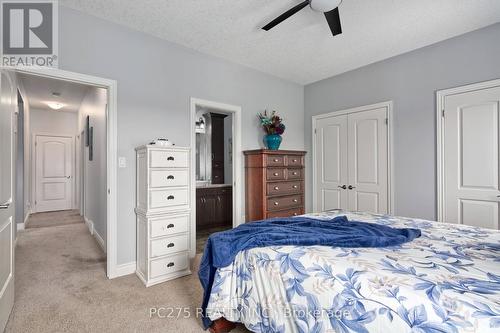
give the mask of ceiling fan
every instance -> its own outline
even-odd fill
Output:
[[[263,30],[268,31],[274,27],[306,7],[310,6],[312,10],[324,13],[329,26],[333,36],[343,33],[342,32],[340,17],[338,7],[343,0],[306,0],[292,8],[286,12],[282,14],[262,28]]]

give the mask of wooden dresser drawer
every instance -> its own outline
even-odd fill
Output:
[[[175,151],[152,150],[150,153],[150,168],[169,168],[171,167],[176,168],[188,168],[189,155],[189,151]]]
[[[150,172],[150,187],[154,188],[163,187],[171,187],[188,186],[189,177],[188,170],[180,170],[176,169],[166,170],[158,170],[152,169]]]
[[[174,234],[187,232],[190,221],[190,215],[177,215],[179,216],[172,215],[174,216],[169,216],[153,218],[149,218],[150,228],[150,234],[151,238],[166,236]]]
[[[302,156],[288,155],[287,158],[287,166],[292,167],[302,167],[303,165],[303,158]]]
[[[151,257],[157,257],[188,250],[189,244],[188,233],[177,236],[157,239],[150,241]]]
[[[283,210],[289,208],[301,206],[303,205],[303,199],[302,195],[291,195],[291,196],[271,198],[267,199],[267,210],[270,211],[274,211]]]
[[[153,279],[162,276],[177,272],[188,269],[189,263],[188,255],[186,252],[181,254],[175,255],[159,259],[151,260],[150,263],[150,278]]]
[[[294,194],[298,194],[302,193],[302,182],[300,181],[292,181],[290,182],[283,182],[267,183],[267,195],[271,196],[278,195]]]
[[[150,200],[149,207],[150,209],[171,208],[177,206],[188,205],[189,192],[187,188],[185,189],[177,189],[155,190],[150,190]]]
[[[276,167],[285,166],[285,156],[283,155],[269,155],[265,158],[267,158],[267,166],[272,167]]]
[[[302,174],[303,170],[301,169],[286,169],[287,179],[292,180],[297,179],[301,179],[303,178]]]
[[[267,180],[284,180],[285,178],[286,169],[279,169],[275,168],[277,169],[267,169],[266,172],[267,176]]]
[[[266,218],[287,217],[291,217],[300,215],[304,214],[304,210],[303,207],[300,207],[291,209],[288,210],[272,212],[268,212],[266,215]]]

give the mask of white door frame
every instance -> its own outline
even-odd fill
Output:
[[[111,279],[123,275],[117,264],[117,254],[118,250],[117,241],[117,115],[118,111],[117,100],[117,81],[63,70],[57,69],[51,69],[29,68],[25,67],[21,69],[14,69],[15,72],[25,74],[61,80],[69,82],[84,84],[107,89],[108,104],[106,121],[107,131],[107,189],[108,193],[107,198],[107,239],[106,243],[107,263],[106,275]]]
[[[313,178],[312,187],[313,195],[312,209],[314,212],[317,200],[316,185],[317,178],[316,169],[317,165],[316,154],[316,142],[315,138],[316,134],[317,122],[320,119],[360,112],[368,111],[385,107],[387,109],[388,129],[387,137],[388,137],[388,182],[388,210],[389,214],[394,215],[395,199],[394,192],[394,178],[393,155],[393,100],[384,102],[368,105],[331,112],[312,116],[312,170]]]
[[[30,193],[31,201],[32,213],[38,212],[37,208],[36,199],[36,187],[37,182],[36,175],[36,140],[37,136],[59,137],[71,139],[71,158],[72,164],[76,164],[75,163],[74,135],[69,133],[60,133],[38,132],[34,132],[31,137],[31,151],[30,155],[31,167],[31,195]],[[74,205],[74,200],[76,195],[76,191],[75,191],[78,186],[75,181],[76,175],[76,166],[77,165],[72,165],[72,178],[70,183],[71,191],[71,202],[72,208]]]
[[[438,222],[444,222],[444,201],[445,197],[444,188],[445,190],[444,181],[445,167],[444,158],[445,154],[444,137],[445,133],[444,128],[445,99],[447,96],[496,87],[500,86],[500,79],[496,79],[494,80],[486,81],[467,85],[438,91],[436,93],[436,98],[437,140],[437,198],[438,214],[437,218]]]
[[[242,163],[241,136],[241,116],[242,108],[239,106],[232,105],[195,98],[191,98],[190,103],[190,134],[191,138],[190,142],[191,148],[191,235],[191,257],[196,256],[196,135],[195,130],[196,112],[196,108],[200,107],[218,110],[222,112],[231,113],[233,116],[233,155],[233,187],[232,191],[233,195],[233,228],[243,223],[244,219],[242,215],[242,172],[243,174]]]

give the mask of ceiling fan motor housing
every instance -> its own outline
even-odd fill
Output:
[[[312,9],[319,12],[324,12],[322,13],[328,12],[338,7],[342,1],[343,0],[310,0],[310,5],[311,9]]]

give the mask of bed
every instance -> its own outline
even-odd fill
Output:
[[[382,215],[341,212],[337,211],[305,215],[320,219],[330,219],[339,215],[345,215],[351,220],[373,223],[399,228],[407,227],[421,229],[422,237],[399,246],[384,248],[337,248],[321,246],[286,246],[257,248],[241,251],[231,265],[217,270],[207,308],[207,316],[216,323],[223,321],[243,323],[251,332],[385,332],[500,332],[500,232],[473,227]]]

